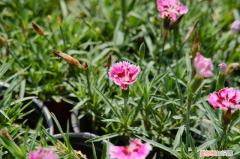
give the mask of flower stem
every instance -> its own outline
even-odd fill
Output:
[[[158,74],[160,74],[161,67],[162,63],[162,59],[164,50],[165,42],[167,41],[164,41],[162,48],[162,52],[159,53],[159,63]]]
[[[191,90],[188,94],[188,100],[187,113],[187,117],[186,132],[186,142],[187,152],[188,150],[189,138],[189,134],[190,120],[190,109],[191,107],[193,94]]]

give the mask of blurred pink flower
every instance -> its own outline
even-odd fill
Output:
[[[233,34],[237,33],[240,29],[240,21],[238,20],[234,21],[231,25],[230,33],[231,32]]]
[[[222,63],[218,65],[220,68],[220,72],[221,74],[225,74],[227,69],[227,65],[224,63]]]
[[[51,151],[46,151],[46,154],[42,147],[38,147],[40,148],[38,150],[34,152],[30,152],[29,155],[29,159],[57,159],[58,157],[58,155],[54,153],[54,151],[52,147]]]
[[[214,92],[209,94],[208,98],[208,102],[216,109],[221,108],[227,110],[229,109],[227,108],[240,108],[240,105],[238,104],[240,101],[240,92],[239,90],[235,90],[232,88],[224,88],[218,92]]]
[[[188,10],[187,6],[183,6],[182,4],[175,0],[157,0],[158,11],[163,12],[159,15],[163,18],[166,16],[170,16],[170,18],[172,21],[173,22],[177,19],[178,15],[186,14],[188,11]]]
[[[131,84],[135,82],[137,80],[136,78],[139,73],[141,70],[139,66],[136,66],[124,61],[122,62],[116,63],[111,66],[109,70],[109,75],[111,80],[113,81],[118,85],[122,87],[122,89],[128,90],[127,89],[127,84]]]
[[[200,77],[209,77],[213,76],[213,65],[211,59],[212,58],[207,58],[203,57],[200,53],[197,53],[197,55],[194,60],[194,65],[196,72],[197,76]]]
[[[111,146],[110,149],[109,154],[110,152],[110,158],[113,159],[145,159],[149,153],[152,149],[152,146],[148,143],[142,144],[141,141],[142,140],[136,139],[133,141],[129,140],[129,146]]]

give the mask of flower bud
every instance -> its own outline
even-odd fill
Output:
[[[195,35],[194,42],[192,48],[192,54],[194,58],[196,57],[196,53],[199,52],[200,52],[199,39],[199,35],[197,30],[195,33]]]
[[[145,53],[145,46],[144,42],[140,45],[139,52],[139,57],[142,59],[144,59]]]
[[[228,108],[227,112],[226,110],[223,110],[224,114],[223,113],[222,119],[224,127],[225,131],[226,130],[226,126],[231,122],[231,108]]]
[[[21,27],[22,31],[24,35],[25,39],[27,39],[27,35],[25,27],[23,23],[22,19],[20,19]]]
[[[226,75],[226,73],[227,67],[225,63],[222,63],[218,65],[220,67],[220,71],[217,77],[216,86],[216,91],[218,91],[224,88],[225,81]]]
[[[235,20],[237,21],[234,21],[231,25],[230,33],[233,34],[237,33],[240,29],[240,21],[239,20]]]
[[[7,128],[5,126],[0,132],[1,135],[6,139],[10,141],[13,141],[11,137],[7,132]]]
[[[227,76],[231,74],[235,69],[238,65],[239,67],[239,63],[232,63],[232,65],[231,63],[227,69],[226,73],[226,77]]]
[[[47,19],[48,23],[51,23],[53,19],[52,19],[51,15],[47,15]]]
[[[169,28],[170,31],[177,27],[178,25],[181,21],[184,15],[185,14],[181,15],[178,17],[176,21],[172,22]]]
[[[107,63],[108,71],[112,63],[112,57],[110,52],[107,58]]]
[[[72,57],[71,56],[61,52],[62,51],[56,50],[53,49],[52,52],[56,55],[63,59],[69,63],[72,64],[81,69],[84,69],[84,67],[80,64],[78,60]],[[86,65],[85,67],[87,67]]]
[[[61,18],[62,17],[57,17],[57,20],[59,24],[60,26],[62,21]]]
[[[39,35],[44,36],[45,36],[43,31],[41,27],[35,23],[33,22],[32,21],[32,25],[35,30]]]
[[[225,74],[227,70],[227,65],[224,63],[222,63],[218,65],[220,68],[220,74]]]
[[[156,27],[158,24],[158,19],[156,14],[154,17],[153,23]]]
[[[4,39],[1,35],[0,38],[0,44],[4,46],[5,46],[5,45],[7,41],[7,39]]]
[[[189,39],[192,35],[196,28],[199,21],[198,19],[197,19],[194,24],[193,27],[190,28],[185,38],[185,39],[184,43],[189,40]]]
[[[170,18],[171,17],[167,16],[164,18],[163,25],[163,36],[165,42],[168,38],[169,30]]]
[[[89,64],[85,63],[83,65],[83,70],[86,71],[88,69],[88,65]]]

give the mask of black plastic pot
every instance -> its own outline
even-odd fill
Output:
[[[79,150],[84,154],[86,155],[88,159],[94,159],[92,147],[92,143],[91,142],[87,143],[84,142],[90,139],[98,137],[99,136],[90,133],[84,132],[82,133],[69,133],[69,139],[70,143],[74,150]],[[96,152],[97,158],[101,158],[103,146],[105,142],[107,145],[107,141],[105,140],[101,140],[103,141],[95,142],[94,143],[95,150]],[[52,136],[54,137],[62,142],[64,142],[64,141],[61,134],[56,134]],[[47,138],[47,143],[50,145],[52,145],[51,141]],[[110,142],[109,145],[112,145]]]
[[[48,132],[52,135],[54,132],[53,122],[49,111],[47,107],[43,104],[43,102],[35,98],[32,98],[33,102],[26,108],[22,111],[25,112],[27,112],[33,109],[35,110],[29,114],[25,116],[24,115],[24,119],[18,120],[16,121],[20,123],[27,119],[28,119],[26,123],[30,128],[35,129],[38,123],[41,116],[43,117],[43,121],[42,124],[47,130],[48,128]],[[0,90],[0,91],[4,91],[5,90],[9,87],[10,87],[10,84],[6,83],[0,82],[0,86],[2,86]],[[23,104],[25,104],[29,102],[30,101],[24,101]]]

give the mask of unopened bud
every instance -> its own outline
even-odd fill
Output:
[[[83,65],[83,70],[86,71],[88,69],[88,65],[89,64],[85,63]]]
[[[52,19],[51,15],[47,15],[47,19],[49,23],[51,23],[53,19]]]
[[[5,44],[7,40],[8,39],[4,39],[1,35],[0,38],[0,44],[4,46],[5,46]]]
[[[196,28],[199,21],[198,19],[197,19],[194,24],[193,27],[190,28],[185,38],[185,41],[184,42],[188,41],[189,39],[192,35]]]
[[[222,63],[218,65],[220,68],[220,74],[225,74],[227,70],[227,65],[224,63]]]
[[[61,17],[57,17],[57,20],[60,25],[61,25],[62,19],[61,21]]]
[[[195,33],[195,35],[194,42],[192,48],[192,54],[194,58],[196,57],[196,53],[199,52],[200,52],[199,39],[199,35],[197,30]]]
[[[177,27],[178,25],[181,21],[184,15],[183,13],[182,15],[181,15],[172,23],[171,24],[169,28],[170,31]]]
[[[139,51],[139,55],[141,59],[144,59],[145,55],[145,46],[144,41],[140,46]]]
[[[163,21],[163,36],[165,42],[168,38],[169,32],[169,31],[170,17],[168,16],[166,16]]]
[[[222,111],[224,112],[222,119],[224,126],[225,128],[231,121],[231,110],[230,106],[226,112],[226,110]]]
[[[35,23],[33,22],[32,21],[32,25],[35,30],[39,35],[44,36],[45,36],[43,31],[41,27]]]
[[[231,74],[235,69],[238,65],[239,67],[239,63],[232,63],[232,65],[231,63],[227,69],[226,73],[226,77],[227,76]]]
[[[69,63],[72,64],[81,69],[83,69],[83,67],[78,60],[72,57],[71,56],[61,52],[62,51],[56,50],[53,49],[52,52],[56,55],[63,59]]]
[[[0,132],[1,135],[5,138],[10,141],[12,141],[12,140],[11,136],[7,133],[7,128],[5,128],[7,127],[3,128]]]
[[[96,27],[95,29],[98,34],[102,34],[102,32],[100,28]]]
[[[25,39],[27,39],[27,35],[25,27],[23,23],[22,19],[20,19],[21,27],[22,31],[24,35]]]
[[[156,14],[154,17],[153,23],[156,27],[158,24],[158,18]]]
[[[107,65],[108,69],[109,69],[112,63],[112,57],[110,52],[107,58]]]

